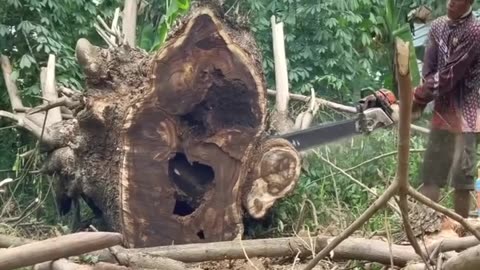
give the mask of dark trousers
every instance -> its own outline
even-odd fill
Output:
[[[477,137],[477,133],[465,133],[455,134],[448,131],[431,129],[426,150],[424,157],[424,161],[420,173],[424,185],[435,185],[443,188],[449,182],[454,189],[461,190],[474,190],[474,181],[476,177],[476,161]]]

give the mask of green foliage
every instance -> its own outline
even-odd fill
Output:
[[[74,56],[74,49],[76,41],[81,37],[86,37],[96,44],[102,44],[101,40],[95,32],[93,25],[96,16],[100,15],[105,18],[110,18],[113,14],[113,9],[123,1],[117,0],[100,0],[96,1],[78,0],[46,0],[42,1],[32,0],[5,0],[0,11],[0,52],[8,56],[14,67],[18,86],[24,99],[33,102],[37,102],[38,98],[32,99],[40,94],[40,84],[39,79],[40,67],[45,66],[48,59],[48,54],[54,54],[56,58],[56,79],[58,83],[77,89],[83,89],[83,77]],[[3,87],[3,79],[0,87]]]
[[[146,9],[145,13],[140,20],[142,21],[140,28],[140,32],[138,46],[148,51],[152,52],[158,50],[166,40],[168,33],[178,17],[186,13],[190,7],[190,0],[169,0],[163,1],[163,0],[157,3],[159,1],[153,1]],[[158,14],[163,14],[158,21]]]
[[[396,91],[395,76],[394,56],[395,50],[395,44],[396,38],[400,38],[404,41],[408,41],[410,44],[410,71],[413,84],[416,85],[420,82],[420,75],[415,52],[413,45],[413,36],[410,28],[410,24],[401,18],[406,18],[409,11],[418,4],[417,1],[389,0],[386,0],[384,6],[379,6],[375,7],[378,17],[379,25],[381,30],[379,34],[376,38],[379,46],[377,47],[379,54],[384,56],[379,59],[379,65],[385,68],[381,69],[383,80],[383,86],[387,88]]]
[[[302,93],[309,93],[311,87],[315,88],[321,95],[346,102],[357,99],[352,95],[358,92],[362,87],[375,85],[373,67],[376,57],[375,53],[371,45],[373,34],[378,31],[376,16],[372,12],[373,5],[381,5],[382,0],[323,1],[298,1],[280,0],[276,1],[252,0],[245,1],[231,1],[231,9],[248,16],[251,28],[263,53],[265,68],[269,85],[274,86],[273,61],[270,16],[275,15],[278,21],[284,22],[284,27],[288,73],[292,91]]]

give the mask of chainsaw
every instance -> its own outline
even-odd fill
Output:
[[[398,102],[392,92],[385,89],[374,91],[370,89],[365,89],[361,91],[361,98],[356,106],[356,116],[351,119],[344,120],[318,125],[305,129],[273,136],[273,138],[282,138],[288,141],[299,151],[304,151],[308,149],[357,135],[367,135],[379,128],[384,128],[392,125],[396,122],[394,121],[392,105]]]

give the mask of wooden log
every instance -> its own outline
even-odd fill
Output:
[[[0,248],[7,248],[11,247],[20,246],[29,243],[34,242],[34,241],[29,239],[17,237],[6,235],[1,235],[0,233]]]
[[[33,270],[127,270],[132,268],[124,266],[117,265],[103,262],[101,262],[91,265],[83,265],[72,262],[66,259],[60,259],[53,261],[45,262],[38,264],[33,267]]]
[[[480,245],[477,245],[459,253],[458,255],[454,257],[449,259],[443,266],[442,270],[476,270],[480,269]]]
[[[249,258],[258,257],[294,257],[298,255],[301,258],[311,256],[313,251],[317,252],[323,249],[331,239],[330,237],[316,237],[312,238],[302,237],[292,237],[289,238],[263,239],[221,242],[212,243],[179,245],[134,249],[127,249],[120,251],[120,254],[125,253],[131,256],[141,254],[145,256],[169,258],[175,260],[187,263],[222,260],[229,259],[241,259],[245,258],[245,252]],[[388,243],[380,240],[376,240],[357,238],[349,238],[334,249],[332,259],[337,260],[349,260],[353,259],[364,260],[386,264],[390,264],[390,251]],[[420,259],[415,252],[410,246],[392,245],[392,254],[395,265],[402,266],[406,265],[410,261],[414,261]]]
[[[62,236],[41,241],[30,243],[17,247],[6,249],[0,253],[0,269],[15,269],[21,267],[33,265],[47,261],[54,260],[66,257],[80,255],[89,252],[121,244],[122,242],[122,236],[117,233],[95,232],[82,232]]]
[[[117,50],[104,50],[95,47],[85,40],[78,40],[76,55],[86,74],[87,82],[85,108],[77,117],[82,139],[82,148],[74,149],[75,162],[82,172],[82,191],[99,210],[111,230],[122,232],[128,247],[143,247],[174,244],[231,240],[243,232],[244,210],[242,206],[243,191],[252,189],[245,180],[251,168],[251,161],[265,134],[266,108],[266,86],[259,55],[252,35],[244,30],[231,27],[216,8],[199,2],[186,16],[159,51],[151,56],[125,46]],[[296,184],[298,175],[293,174],[294,178],[286,180]],[[265,204],[267,210],[278,197]],[[298,159],[292,151],[291,162]]]

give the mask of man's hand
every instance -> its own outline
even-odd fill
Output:
[[[421,116],[424,110],[425,106],[417,104],[418,103],[413,102],[412,105],[412,111],[411,120],[412,122],[418,120]],[[400,104],[396,103],[390,106],[393,111],[392,114],[392,120],[396,123],[398,123],[399,119],[399,105]]]
[[[425,108],[425,106],[423,105],[421,105],[413,101],[412,104],[412,121],[414,121],[420,118]]]

